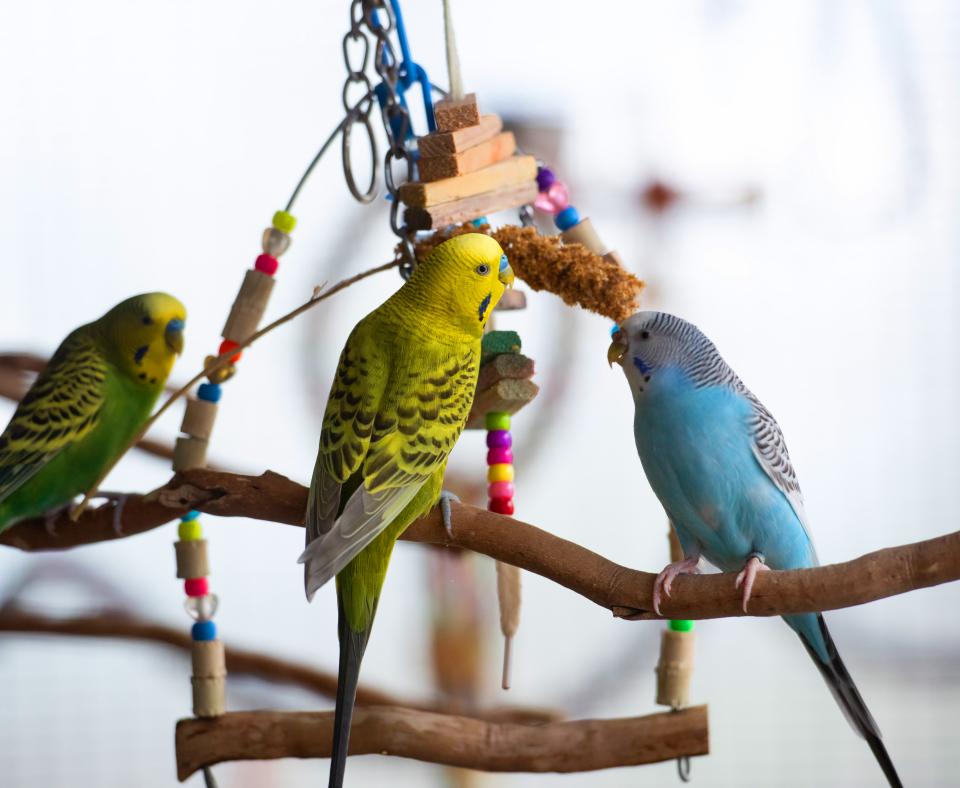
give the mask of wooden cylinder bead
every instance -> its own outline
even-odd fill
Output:
[[[206,464],[206,456],[208,441],[204,439],[190,436],[186,437],[180,437],[176,438],[172,468],[175,473],[195,468],[203,468]]]
[[[209,678],[226,676],[225,653],[223,642],[218,639],[207,641],[194,641],[191,646],[192,674],[194,678]]]
[[[199,540],[184,541],[180,540],[174,543],[177,566],[177,578],[184,579],[207,577],[210,573],[207,546],[207,540],[201,539]]]
[[[623,267],[623,263],[622,259],[617,251],[611,250],[602,255],[603,259],[608,262],[619,267]]]
[[[217,676],[215,677],[195,677],[191,679],[193,691],[193,712],[196,717],[209,718],[223,715],[226,709],[225,700],[225,676]]]
[[[505,640],[502,680],[502,689],[510,689],[510,669],[512,640],[519,627],[521,603],[521,578],[520,569],[512,565],[497,561],[496,566],[498,599],[500,610],[500,627]]]
[[[227,340],[241,343],[256,332],[267,306],[275,282],[274,278],[258,270],[252,269],[246,272],[245,277],[222,332],[222,336]]]
[[[684,707],[689,704],[689,690],[693,667],[694,633],[690,631],[675,631],[669,629],[662,631],[660,658],[656,669],[657,675],[657,690],[656,703],[676,709]]]
[[[190,436],[206,440],[210,439],[217,412],[217,403],[196,399],[189,399],[187,404],[181,426],[181,431]]]
[[[589,250],[598,255],[603,255],[607,253],[607,248],[594,229],[589,218],[584,218],[578,223],[559,234],[564,243],[577,243],[581,244]]]

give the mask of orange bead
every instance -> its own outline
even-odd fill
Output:
[[[230,340],[224,340],[221,344],[218,351],[218,355],[222,355],[238,347],[238,343]],[[234,364],[242,357],[242,350],[230,358],[230,362]]]

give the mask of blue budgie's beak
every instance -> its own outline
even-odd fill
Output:
[[[164,334],[164,338],[167,345],[173,352],[179,355],[183,352],[184,346],[184,330],[185,324],[183,320],[178,318],[173,318],[167,324]]]
[[[625,333],[621,330],[617,330],[612,336],[612,340],[607,352],[607,356],[608,364],[612,367],[613,363],[618,363],[622,364],[622,359],[626,354],[628,350],[628,345]]]
[[[498,279],[508,288],[512,288],[515,278],[513,270],[509,263],[507,256],[505,254],[501,256],[500,261]]]

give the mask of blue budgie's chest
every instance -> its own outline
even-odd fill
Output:
[[[750,427],[751,403],[738,392],[728,387],[695,387],[679,370],[661,370],[652,385],[638,397],[635,419],[635,433],[638,452],[651,485],[676,527],[686,549],[695,546],[713,563],[726,571],[740,568],[746,556],[757,549],[768,549],[770,530],[795,517],[786,499],[772,483],[754,457]]]

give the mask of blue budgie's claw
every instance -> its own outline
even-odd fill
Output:
[[[695,574],[700,560],[700,555],[693,555],[683,560],[669,564],[660,572],[654,582],[653,595],[653,607],[657,615],[662,615],[660,608],[662,594],[669,598],[673,581],[676,576],[683,574]]]
[[[743,569],[737,576],[735,583],[735,588],[739,589],[743,585],[743,596],[742,609],[746,614],[756,575],[761,571],[769,571],[769,567],[765,563],[764,555],[757,553],[751,553]]]

